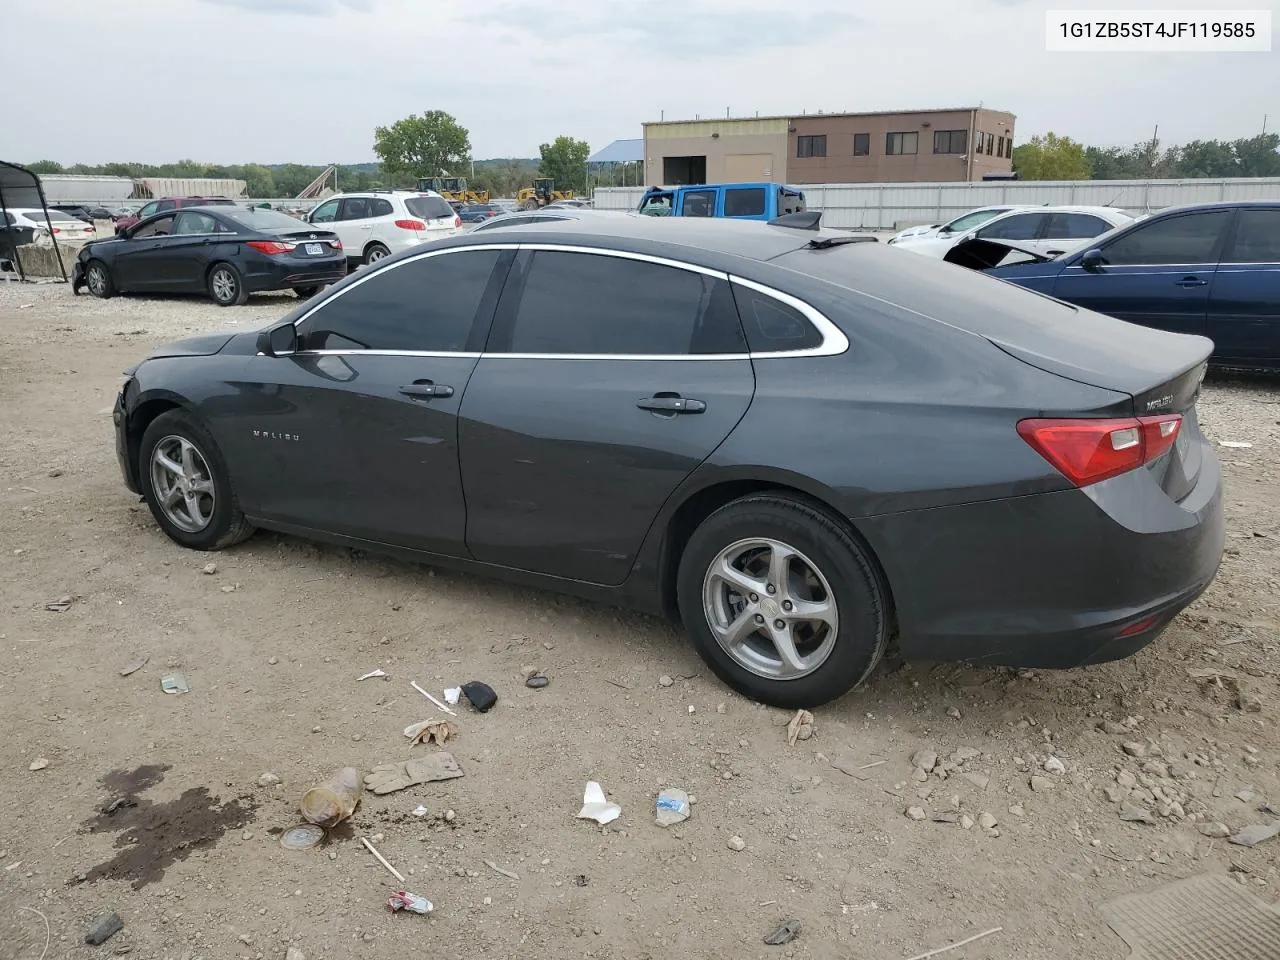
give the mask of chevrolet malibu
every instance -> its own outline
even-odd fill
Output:
[[[1206,588],[1217,571],[1224,539],[1219,465],[1197,425],[1196,406],[1210,341],[1137,327],[952,266],[816,227],[814,214],[795,214],[772,224],[643,217],[587,218],[463,235],[394,256],[348,277],[265,330],[194,337],[157,351],[129,372],[114,408],[118,454],[127,487],[143,495],[163,532],[198,551],[225,548],[263,528],[440,564],[678,618],[701,656],[724,681],[756,700],[784,707],[821,705],[861,683],[895,639],[904,657],[1060,668],[1121,658],[1141,649]]]

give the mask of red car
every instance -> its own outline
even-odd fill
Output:
[[[116,232],[119,236],[140,221],[154,214],[183,207],[219,205],[235,205],[236,201],[223,197],[171,197],[150,201],[134,214],[122,217],[116,223]]]

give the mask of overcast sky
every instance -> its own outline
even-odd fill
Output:
[[[537,155],[538,145],[564,133],[589,141],[593,151],[618,138],[640,137],[643,121],[714,116],[903,109],[982,105],[1016,113],[1018,141],[1049,129],[1096,145],[1129,144],[1148,137],[1158,122],[1162,141],[1243,137],[1280,127],[1280,54],[1046,54],[1043,12],[1063,7],[1274,7],[1277,0],[1198,0],[1132,0],[1079,4],[1063,0],[392,0],[0,0],[0,19],[10,40],[0,58],[9,86],[0,120],[0,158],[18,161],[162,161],[351,163],[372,160],[373,128],[416,112],[443,108],[469,129],[475,158]]]

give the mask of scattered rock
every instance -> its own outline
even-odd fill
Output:
[[[1234,795],[1236,799],[1240,800],[1241,802],[1248,803],[1254,799],[1255,795],[1253,790],[1246,788],[1239,791]]]
[[[926,814],[923,808],[919,806],[911,806],[906,809],[905,814],[908,818],[914,821],[922,821],[926,818]]]
[[[1280,834],[1280,819],[1268,824],[1256,824],[1248,826],[1229,838],[1231,843],[1251,847]]]
[[[267,663],[270,665],[278,665],[279,661],[278,657],[273,656],[268,658]]]
[[[1025,809],[1021,803],[1012,803],[1008,809],[1011,814],[1020,817],[1025,817]]]
[[[220,587],[221,592],[226,593],[230,593],[236,591],[236,586],[232,584],[225,584]]]
[[[1146,774],[1163,779],[1168,777],[1169,773],[1169,768],[1164,762],[1156,760],[1149,760],[1142,764],[1141,769]]]
[[[97,919],[90,927],[86,933],[84,939],[85,943],[92,945],[100,945],[124,928],[124,923],[114,911],[110,911]]]
[[[1048,778],[1037,775],[1033,775],[1030,779],[1029,783],[1030,787],[1033,792],[1047,792],[1053,788],[1053,782]]]
[[[961,713],[958,708],[952,706],[947,708],[946,714],[949,718],[957,720],[961,719]]]
[[[1179,761],[1174,761],[1170,763],[1168,768],[1169,776],[1175,779],[1194,779],[1198,776],[1195,771],[1194,766],[1188,763]]]
[[[1122,805],[1119,812],[1119,818],[1124,821],[1154,825],[1157,821],[1155,816],[1149,811],[1144,808],[1125,801]]]
[[[543,675],[536,673],[527,677],[525,681],[526,688],[538,689],[545,688],[549,683],[549,679]]]
[[[1110,735],[1124,735],[1130,732],[1128,727],[1121,723],[1110,720],[1103,720],[1098,725],[1098,729]]]
[[[988,812],[982,812],[979,817],[977,822],[979,826],[985,830],[991,829],[997,826],[998,822],[995,816]]]
[[[734,851],[740,852],[746,849],[746,842],[739,836],[735,835],[728,838],[727,843],[728,848]]]
[[[927,773],[933,770],[937,764],[938,758],[936,752],[929,750],[919,750],[912,756],[911,761],[912,766]]]
[[[1066,771],[1065,766],[1061,760],[1055,756],[1050,756],[1044,761],[1043,768],[1046,772],[1057,774],[1065,774]]]
[[[520,674],[522,678],[526,679],[539,673],[539,669],[535,666],[531,665],[525,665],[520,668]]]
[[[1107,786],[1103,788],[1103,792],[1108,802],[1115,803],[1121,802],[1129,796],[1130,789],[1118,786]]]
[[[1137,786],[1137,780],[1135,775],[1127,770],[1120,770],[1116,776],[1116,782],[1121,788],[1131,789]]]
[[[928,781],[928,773],[923,769],[918,767],[913,770],[911,777],[913,781],[922,783]]]
[[[1220,822],[1202,822],[1196,824],[1196,829],[1204,836],[1213,839],[1225,839],[1231,835],[1230,829],[1224,824]]]
[[[959,774],[965,779],[976,787],[981,790],[986,790],[989,784],[990,778],[987,776],[979,773],[966,771]]]
[[[1131,757],[1139,758],[1146,757],[1148,750],[1147,745],[1141,742],[1135,741],[1124,742],[1122,746],[1123,751]]]
[[[717,703],[716,710],[717,714],[726,714],[727,710],[727,705],[723,702]]]
[[[658,681],[659,687],[670,687],[675,683],[672,677],[668,675],[662,675]]]
[[[1241,711],[1251,713],[1261,713],[1263,705],[1260,694],[1257,690],[1245,684],[1238,684],[1237,705]]]
[[[950,758],[955,764],[961,764],[981,756],[981,751],[968,747],[960,747],[953,752]]]
[[[938,823],[944,823],[955,824],[960,823],[961,815],[958,810],[953,809],[936,814],[932,818],[933,822]]]
[[[270,772],[265,772],[256,779],[259,787],[269,787],[281,784],[281,778]]]
[[[290,946],[287,950],[285,957],[285,960],[306,960],[306,954],[299,948]]]
[[[471,681],[461,686],[462,693],[474,709],[482,713],[486,712],[494,706],[498,699],[496,692],[488,685],[480,681]]]
[[[56,478],[60,477],[64,475],[64,471],[61,469],[55,468],[48,471],[48,478]]]
[[[212,575],[216,574],[218,568],[216,562],[210,562],[205,564],[202,570],[203,574],[208,575]]]
[[[34,760],[30,763],[29,768],[30,771],[34,772],[42,770],[48,767],[51,763],[45,758],[41,757]]]
[[[801,929],[800,921],[796,919],[788,919],[779,924],[774,930],[763,938],[763,942],[768,945],[782,945],[793,941],[800,935]]]
[[[969,830],[974,826],[975,822],[973,819],[966,814],[961,816],[960,823],[963,830]]]

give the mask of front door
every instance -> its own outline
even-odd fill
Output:
[[[468,249],[432,252],[376,270],[325,300],[298,322],[299,350],[293,357],[251,357],[243,381],[232,385],[236,394],[222,405],[231,412],[220,434],[233,449],[227,457],[247,512],[282,523],[446,555],[464,556],[465,509],[458,463],[457,413],[484,339],[511,252]]]
[[[676,487],[714,451],[745,414],[754,393],[754,373],[726,275],[612,252],[567,252],[550,245],[524,246],[505,288],[488,346],[471,379],[461,410],[460,451],[468,514],[467,543],[476,560],[578,580],[615,585],[623,582],[657,513]]]
[[[1056,297],[1124,320],[1171,332],[1205,335],[1210,286],[1214,277],[1222,237],[1233,213],[1229,210],[1208,210],[1141,222],[1102,245],[1103,263],[1089,270],[1079,265],[1080,254],[1063,269],[1052,291]]]
[[[1280,365],[1280,208],[1247,208],[1239,211],[1232,238],[1214,277],[1209,299],[1208,332],[1215,343],[1215,354],[1219,359],[1251,364]]]
[[[113,264],[114,277],[116,284],[121,290],[157,292],[172,290],[171,279],[164,271],[162,265],[166,262],[168,246],[172,241],[175,217],[171,214],[157,218],[138,227],[128,239],[121,240]]]
[[[337,221],[334,228],[342,241],[348,257],[363,258],[367,247],[373,239],[374,223],[371,218],[372,206],[372,198],[361,196],[343,198]]]

